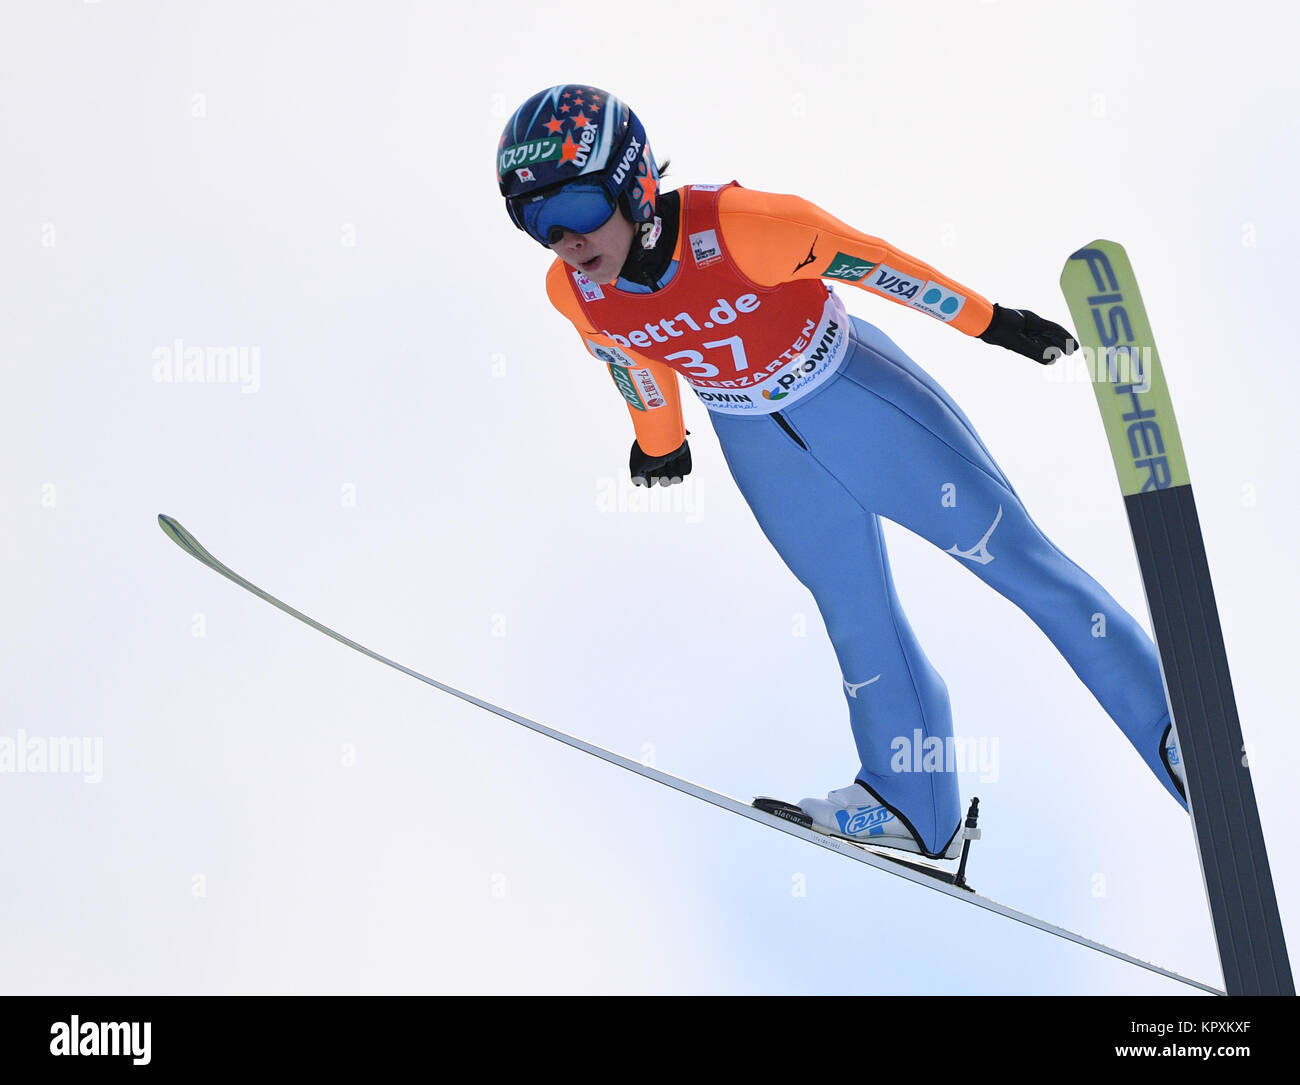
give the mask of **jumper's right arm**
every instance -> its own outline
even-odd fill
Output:
[[[605,364],[627,407],[640,449],[650,457],[666,456],[680,448],[686,438],[677,375],[671,368],[616,343],[610,336],[591,327],[568,285],[566,265],[558,259],[547,274],[547,292],[552,305],[573,324],[589,353]]]

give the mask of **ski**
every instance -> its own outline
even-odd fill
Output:
[[[758,823],[876,869],[932,889],[1046,933],[1211,994],[1225,993],[1210,985],[1130,955],[1081,935],[1001,904],[960,885],[934,877],[933,871],[914,869],[917,864],[814,831],[799,822],[669,774],[517,714],[438,681],[383,656],[329,628],[273,596],[229,568],[212,555],[174,518],[161,514],[157,517],[162,530],[190,556],[240,587],[301,622],[365,656],[504,719],[631,772]],[[977,832],[967,821],[968,839]]]
[[[1098,240],[1070,255],[1061,274],[1061,284],[1084,350],[1125,502],[1162,669],[1168,703],[1187,780],[1187,798],[1228,995],[1295,994],[1294,985],[1236,706],[1208,563],[1179,432],[1149,322],[1126,251],[1116,242]]]

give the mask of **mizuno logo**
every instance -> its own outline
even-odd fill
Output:
[[[814,248],[819,235],[815,235],[814,240],[810,247],[807,257],[794,267],[795,272],[799,271],[802,267],[806,266],[815,260]]]
[[[878,681],[881,677],[880,673],[872,678],[860,683],[850,683],[846,680],[843,681],[847,692],[850,697],[857,698],[857,692],[860,688]]]
[[[977,564],[986,565],[992,562],[995,557],[988,550],[988,543],[1003,515],[1003,508],[999,506],[996,516],[988,530],[975,546],[967,550],[962,550],[956,545],[949,548],[946,552],[958,557],[967,559]]]

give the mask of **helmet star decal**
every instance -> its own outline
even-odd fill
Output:
[[[576,165],[576,160],[579,144],[572,139],[571,133],[566,133],[564,142],[561,148],[561,156],[560,160],[561,164],[568,162],[574,162]]]
[[[547,130],[549,134],[556,134],[562,130],[563,126],[563,122],[556,118],[553,113],[550,121],[546,122],[544,126]]]
[[[635,194],[641,208],[652,213],[656,202],[658,186],[658,179],[651,173],[643,155],[642,160],[639,164],[638,178],[639,186]]]

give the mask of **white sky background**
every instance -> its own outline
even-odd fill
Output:
[[[1163,355],[1193,476],[1284,921],[1295,949],[1300,880],[1287,837],[1296,739],[1291,626],[1300,605],[1291,553],[1300,523],[1294,497],[1296,89],[1293,16],[1271,4],[967,3],[706,3],[606,6],[599,14],[545,3],[469,5],[450,26],[439,4],[102,3],[6,4],[0,41],[0,297],[3,607],[0,733],[101,739],[103,782],[66,774],[0,774],[0,992],[1180,993],[1180,986],[862,867],[577,754],[346,651],[216,577],[181,553],[156,527],[157,512],[174,514],[216,555],[271,592],[383,654],[511,709],[729,794],[800,797],[849,783],[856,765],[834,656],[811,600],[763,538],[728,475],[702,408],[687,404],[696,470],[686,485],[648,499],[625,481],[631,429],[616,389],[544,298],[545,253],[508,223],[491,166],[507,111],[551,82],[591,81],[632,103],[675,184],[730,181],[803,195],[998,301],[1066,320],[1056,278],[1069,251],[1101,235],[1127,245]],[[928,544],[890,527],[891,556],[903,607],[951,691],[958,734],[998,743],[997,780],[962,777],[985,811],[970,880],[991,897],[1206,980],[1220,982],[1189,824],[1044,637],[1022,614]],[[852,312],[880,325],[956,396],[1048,535],[1148,623],[1126,521],[1092,391],[888,302],[842,287]],[[154,381],[154,352],[174,342],[258,351],[257,388]]]

